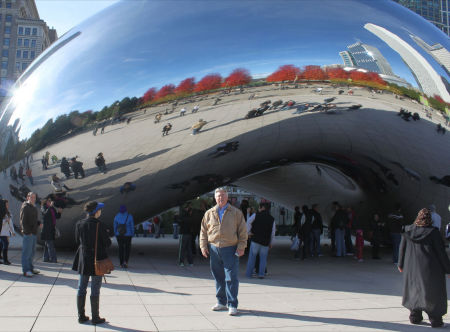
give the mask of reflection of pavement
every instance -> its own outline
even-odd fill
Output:
[[[140,220],[199,194],[199,190],[211,190],[211,186],[195,186],[181,194],[178,190],[168,190],[170,185],[182,183],[196,176],[207,174],[216,174],[224,178],[244,175],[245,170],[268,159],[289,158],[321,152],[348,154],[362,154],[390,159],[399,162],[421,174],[442,176],[446,171],[445,162],[433,164],[431,169],[428,164],[417,164],[417,158],[410,158],[419,151],[429,151],[428,160],[441,160],[448,136],[439,136],[439,142],[444,142],[442,147],[435,145],[435,129],[425,125],[429,120],[423,119],[416,123],[407,123],[392,113],[376,111],[381,110],[396,112],[402,107],[422,115],[421,106],[406,100],[400,101],[392,95],[376,95],[375,99],[369,91],[356,89],[354,96],[338,95],[338,89],[326,88],[327,92],[321,95],[311,93],[312,87],[300,89],[276,90],[265,87],[259,89],[258,98],[247,100],[250,92],[240,95],[222,96],[222,101],[217,106],[211,106],[214,98],[177,107],[175,112],[163,117],[161,123],[153,124],[154,112],[164,110],[165,106],[149,109],[144,116],[141,110],[129,125],[124,123],[106,127],[104,134],[92,135],[91,130],[44,149],[60,158],[78,155],[87,173],[84,179],[65,181],[74,190],[69,194],[78,200],[99,199],[108,201],[110,209],[105,210],[105,219],[110,221],[121,203],[126,203]],[[362,104],[362,110],[348,112],[343,111],[338,114],[308,113],[293,116],[291,111],[267,112],[261,117],[245,120],[245,114],[265,100],[292,99],[298,102],[322,103],[324,98],[337,97],[335,103],[340,106]],[[42,197],[51,190],[48,180],[51,174],[60,172],[57,166],[45,171],[41,171],[40,162],[36,160],[33,164],[33,175],[41,180],[33,188]],[[239,151],[216,159],[207,156],[220,144],[232,140],[240,141]],[[95,169],[94,158],[99,152],[103,152],[108,170],[108,174],[101,174]],[[201,118],[209,122],[198,135],[190,136],[188,129]],[[118,188],[128,181],[136,183],[137,191],[121,196]],[[180,117],[175,115],[182,106],[189,110],[196,104],[200,105],[200,112]],[[63,219],[79,218],[82,214],[80,206],[64,211]],[[168,136],[161,137],[162,128],[168,119],[174,125]],[[411,137],[421,137],[412,144]],[[44,151],[34,154],[37,159]]]
[[[391,262],[390,255],[387,251],[381,261],[368,260],[359,264],[352,257],[332,258],[325,256],[315,260],[294,261],[288,248],[289,240],[284,237],[276,237],[275,247],[269,253],[268,269],[269,275],[265,280],[245,278],[246,257],[241,259],[240,270],[239,309],[242,315],[230,318],[226,312],[213,312],[209,309],[215,302],[215,289],[207,261],[196,258],[194,267],[176,267],[177,241],[169,239],[134,238],[129,270],[119,268],[107,277],[107,284],[103,284],[101,289],[100,314],[107,319],[108,324],[96,326],[78,324],[75,301],[78,275],[70,270],[73,252],[58,252],[59,264],[42,263],[41,257],[37,258],[36,267],[42,271],[41,275],[28,279],[21,276],[20,257],[16,240],[12,241],[11,266],[2,266],[0,273],[0,302],[3,308],[0,312],[0,331],[165,331],[264,331],[430,331],[427,319],[422,327],[409,325],[408,310],[401,306],[402,276]],[[117,266],[117,245],[111,249],[111,257]],[[91,317],[89,299],[86,305],[87,314]],[[370,248],[366,247],[365,257],[370,257]]]

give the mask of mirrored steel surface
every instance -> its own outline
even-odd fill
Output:
[[[410,220],[421,207],[434,203],[444,218],[449,218],[450,136],[436,132],[436,124],[446,122],[436,111],[432,112],[432,118],[426,117],[424,106],[388,91],[381,93],[348,81],[340,85],[328,80],[299,79],[283,85],[273,84],[249,85],[189,96],[157,105],[144,105],[141,100],[132,112],[126,113],[124,98],[142,97],[150,89],[172,84],[176,87],[184,79],[193,77],[197,83],[206,75],[217,73],[224,78],[237,68],[247,69],[254,80],[263,80],[281,66],[291,64],[302,69],[310,65],[332,68],[353,62],[355,67],[376,70],[383,80],[412,88],[430,96],[437,95],[450,103],[448,88],[450,58],[448,37],[417,15],[391,1],[304,1],[124,1],[107,9],[71,30],[33,62],[19,80],[9,100],[3,105],[0,123],[2,130],[8,125],[20,128],[20,139],[31,139],[51,118],[57,126],[59,116],[72,114],[69,130],[51,139],[40,149],[32,148],[34,160],[31,164],[36,184],[28,187],[43,197],[52,191],[49,178],[54,174],[64,178],[57,163],[42,171],[39,159],[48,151],[60,158],[78,157],[87,173],[85,178],[63,180],[72,191],[68,194],[79,202],[94,199],[106,202],[103,220],[111,222],[120,204],[126,204],[139,221],[208,191],[219,185],[235,183],[289,207],[320,202],[326,215],[331,201],[337,200],[354,205],[367,216],[375,210],[388,211],[397,202],[402,203]],[[60,245],[72,243],[73,223],[83,215],[81,204],[63,210]],[[91,121],[105,106],[118,108],[114,114],[128,121]],[[284,102],[278,107],[271,107],[256,118],[247,113],[267,100]],[[94,159],[101,151],[106,159],[107,173],[98,172]],[[419,114],[420,120],[405,119],[397,114],[400,108]],[[191,136],[192,126],[202,120],[206,122],[199,133]],[[9,196],[17,212],[21,199]],[[133,183],[134,191],[121,190],[126,182]],[[296,102],[294,107],[281,107],[289,99]],[[163,127],[170,123],[169,135],[162,135]],[[3,188],[13,182],[8,178],[3,180]]]

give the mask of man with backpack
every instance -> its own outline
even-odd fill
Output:
[[[127,210],[126,205],[121,205],[118,213],[114,219],[114,233],[118,242],[120,266],[123,268],[128,268],[128,264],[131,248],[131,240],[134,235],[134,221],[132,216]]]

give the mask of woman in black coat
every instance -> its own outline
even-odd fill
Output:
[[[398,268],[400,272],[404,272],[404,285],[402,305],[410,310],[410,322],[413,324],[418,324],[423,320],[422,311],[426,312],[433,327],[439,327],[443,326],[442,316],[447,313],[447,296],[445,274],[450,273],[450,261],[446,253],[443,241],[438,230],[432,226],[431,214],[428,209],[421,209],[413,225],[405,227],[400,246]]]
[[[56,235],[56,220],[60,218],[62,209],[54,207],[54,201],[52,200],[52,196],[49,195],[42,203],[41,211],[43,216],[43,227],[41,233],[41,240],[44,241],[44,248],[43,261],[46,262],[56,263],[57,261],[56,252],[54,244],[55,239]]]
[[[75,229],[76,242],[79,246],[74,260],[72,269],[76,271],[80,274],[77,297],[78,319],[79,323],[83,323],[89,320],[89,317],[85,316],[85,302],[89,278],[91,278],[91,294],[90,298],[92,314],[92,325],[100,324],[105,322],[105,318],[100,318],[99,313],[99,301],[100,289],[102,281],[102,276],[97,276],[95,273],[94,258],[97,229],[98,224],[97,255],[97,260],[101,260],[108,257],[106,249],[111,245],[111,243],[106,226],[98,220],[105,204],[93,201],[87,203],[84,208],[87,213],[87,218],[77,223]]]

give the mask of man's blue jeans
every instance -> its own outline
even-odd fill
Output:
[[[400,244],[401,240],[401,234],[399,233],[391,233],[391,236],[393,248],[393,261],[394,263],[398,263],[399,249]]]
[[[80,274],[79,279],[77,296],[85,296],[87,292],[87,288],[89,280],[90,277],[91,279],[91,292],[90,296],[94,297],[98,297],[100,294],[100,290],[102,282],[102,276],[92,276],[84,275]]]
[[[310,234],[310,245],[311,251],[310,249],[311,255],[312,256],[318,256],[321,254],[320,243],[321,230],[319,229],[312,229],[311,233]]]
[[[246,277],[250,278],[255,267],[256,256],[259,254],[260,259],[259,266],[259,271],[257,271],[259,277],[264,277],[265,273],[265,269],[267,264],[267,260],[269,248],[269,246],[264,246],[255,242],[252,241],[251,243],[249,255],[246,272]]]
[[[32,272],[34,268],[33,263],[33,259],[35,254],[36,242],[36,235],[31,234],[27,235],[23,234],[22,256],[22,267],[23,273],[30,272]]]
[[[216,282],[216,297],[219,304],[226,305],[229,307],[237,308],[238,304],[238,298],[237,300],[239,284],[238,276],[239,268],[239,258],[235,254],[238,246],[232,246],[220,248],[210,244],[210,264],[211,272]]]

